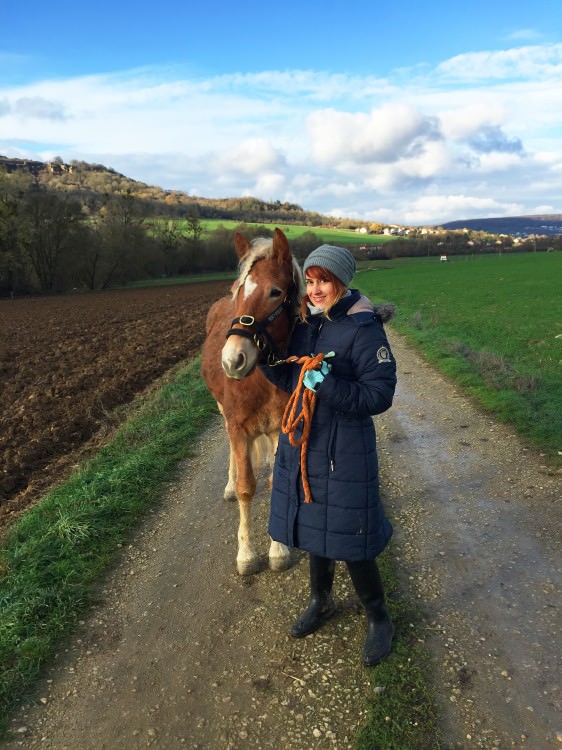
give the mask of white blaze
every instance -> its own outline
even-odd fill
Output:
[[[247,276],[244,286],[244,299],[246,299],[254,292],[257,287],[257,283],[252,280],[251,275]]]

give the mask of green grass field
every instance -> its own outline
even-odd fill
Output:
[[[558,454],[562,449],[562,390],[561,386],[562,338],[562,253],[528,253],[530,254],[454,258],[443,264],[434,258],[391,264],[370,264],[377,270],[366,270],[356,275],[355,283],[374,300],[394,302],[398,308],[394,325],[422,350],[424,354],[502,420],[514,424],[524,438],[558,462]]]
[[[322,242],[333,244],[342,244],[346,246],[378,245],[394,241],[395,237],[379,235],[361,235],[351,230],[341,229],[333,229],[295,225],[271,224],[266,222],[258,224],[272,230],[278,227],[282,230],[290,241],[299,237],[306,232],[311,232],[318,236]],[[240,221],[228,220],[201,219],[201,224],[206,232],[215,231],[219,226],[233,230],[240,225]],[[182,220],[177,220],[177,226],[182,227]]]

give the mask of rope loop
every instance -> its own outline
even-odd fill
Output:
[[[324,353],[320,353],[314,356],[288,357],[285,362],[302,365],[297,385],[288,402],[283,415],[281,428],[283,433],[288,435],[290,444],[295,447],[300,447],[301,467],[302,480],[305,498],[305,503],[311,503],[312,499],[307,470],[306,458],[308,443],[316,401],[316,393],[305,387],[303,381],[306,374],[309,370],[319,369],[324,359]],[[302,422],[302,430],[300,438],[296,438],[296,433]],[[299,400],[303,406],[297,415]]]

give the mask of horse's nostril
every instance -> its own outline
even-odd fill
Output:
[[[244,369],[246,364],[246,355],[242,352],[240,352],[237,358],[235,365],[235,370],[239,371]]]

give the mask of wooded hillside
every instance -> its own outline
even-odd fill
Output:
[[[0,156],[0,172],[4,171],[8,174],[19,174],[33,179],[34,184],[47,190],[65,194],[85,205],[93,212],[100,210],[110,196],[128,194],[145,216],[161,216],[174,217],[197,216],[201,218],[225,219],[246,222],[296,224],[308,226],[339,226],[347,228],[358,226],[362,223],[348,219],[336,219],[305,210],[298,205],[279,201],[267,202],[251,197],[227,197],[219,199],[192,196],[180,191],[166,190],[134,180],[100,164],[91,164],[81,161],[73,161],[67,164],[60,159],[45,163],[37,161],[11,158]]]
[[[266,203],[253,198],[205,199],[146,185],[100,165],[77,162],[66,164],[59,159],[49,163],[0,157],[0,296],[67,291],[71,289],[99,289],[128,284],[137,280],[234,269],[238,261],[232,248],[233,228],[220,225],[213,231],[203,231],[202,219],[215,218],[239,222],[238,229],[250,238],[257,235],[268,236],[272,232],[261,223],[320,225],[329,219],[302,210],[299,206],[280,202]],[[322,242],[310,231],[293,242],[293,250],[299,258]]]

